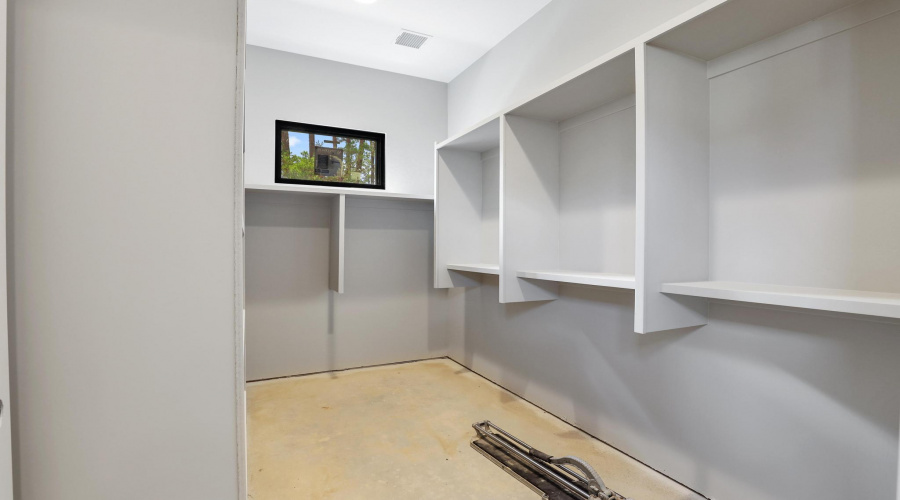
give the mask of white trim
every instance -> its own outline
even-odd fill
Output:
[[[12,401],[9,338],[9,326],[8,301],[9,297],[7,259],[8,252],[7,225],[7,131],[7,123],[5,119],[0,126],[0,198],[0,224],[2,230],[0,237],[0,250],[2,257],[0,264],[0,282],[4,288],[0,292],[0,321],[0,369],[3,373],[0,377],[0,400],[2,407],[0,414],[0,498],[13,500],[15,492],[14,462],[12,446],[13,407],[19,401]],[[8,74],[7,67],[9,47],[7,38],[8,4],[7,0],[0,0],[0,30],[2,38],[0,42],[0,50],[2,54],[3,66],[0,70],[0,106],[5,118],[9,109],[7,100]]]
[[[641,44],[635,51],[635,83],[636,89],[635,100],[636,148],[635,165],[636,171],[635,218],[635,276],[634,331],[640,333],[645,332],[645,303],[642,287],[637,285],[645,283],[646,277],[645,263],[646,255],[646,132],[646,44]]]
[[[239,500],[246,500],[248,496],[247,438],[245,376],[245,318],[244,295],[244,236],[245,232],[244,217],[245,210],[243,169],[245,124],[244,119],[244,96],[246,57],[246,0],[237,0],[236,18],[234,133],[234,259],[234,343],[236,434],[237,487]]]

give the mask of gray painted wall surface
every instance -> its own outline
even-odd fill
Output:
[[[246,102],[246,182],[252,184],[274,184],[274,128],[276,119],[386,133],[386,191],[429,195],[433,194],[434,143],[447,137],[447,84],[423,79],[249,45],[247,51]]]
[[[328,288],[328,264],[331,209],[327,198],[273,193],[253,193],[247,197],[246,236],[247,380],[251,380],[447,355],[446,344],[451,324],[461,325],[462,293],[450,294],[432,288],[433,212],[430,202],[359,200],[348,196],[346,248],[345,295],[332,294]],[[386,132],[387,191],[433,194],[434,143],[446,136],[446,84],[320,59],[250,46],[247,55],[247,183],[274,183],[274,120],[280,119]]]
[[[900,223],[900,167],[900,68],[896,52],[882,47],[900,47],[900,11],[869,23],[710,80],[711,167],[710,279],[887,292],[900,292]]]
[[[10,325],[17,498],[21,500],[141,499],[234,499],[238,497],[235,404],[234,147],[237,2],[217,0],[106,1],[12,0],[10,4],[9,217]]]
[[[898,442],[900,326],[896,323],[878,323],[850,317],[720,303],[711,304],[709,324],[701,328],[641,336],[633,333],[633,293],[564,286],[554,302],[499,305],[495,278],[488,278],[481,288],[466,291],[464,335],[450,339],[451,356],[484,375],[704,493],[718,499],[811,500],[861,497],[881,500],[896,499]],[[883,62],[899,31],[881,20],[713,80],[714,125],[725,135],[714,135],[714,206],[729,208],[728,202],[749,205],[771,219],[766,196],[786,204],[784,216],[818,221],[803,227],[814,235],[804,248],[832,261],[865,265],[827,269],[841,284],[866,283],[878,290],[887,288],[886,277],[870,273],[866,265],[889,262],[877,253],[894,249],[897,232],[877,214],[896,213],[896,199],[886,198],[898,181],[893,142],[878,134],[847,143],[845,126],[872,127],[895,137],[900,125],[889,96],[895,94],[897,65]],[[572,68],[555,68],[538,46],[558,47],[568,43],[570,19],[546,12],[568,12],[580,4],[583,17],[574,27],[594,23],[600,45],[606,23],[582,3],[557,0],[450,85],[451,130],[486,116],[536,85],[529,71],[546,67],[539,80],[551,81]],[[786,147],[785,138],[793,123],[809,125],[809,107],[828,110],[815,122],[815,139],[827,138],[826,163],[812,162],[802,169],[802,179],[812,185],[775,180],[764,170],[721,163],[730,157],[747,159],[747,152]],[[736,211],[714,212],[713,272],[762,276],[768,258],[776,270],[791,268],[790,253],[761,258],[735,249],[724,231],[749,224]],[[803,200],[823,201],[829,198],[854,207],[851,221],[829,217],[827,213],[848,214],[846,207],[811,215]],[[834,242],[831,232],[841,233],[853,226],[853,246],[815,253],[815,241]],[[728,95],[751,93],[764,100],[768,91],[774,99],[761,106],[728,105]],[[775,226],[747,226],[762,242],[778,242]],[[833,78],[851,63],[865,75],[865,88],[851,79]],[[813,278],[801,274],[809,260],[794,260],[793,280]],[[837,158],[863,167],[851,173],[832,160]],[[759,176],[743,185],[728,175]],[[777,113],[773,130],[760,113]],[[742,190],[728,200],[728,188]],[[829,98],[847,106],[831,108]],[[806,53],[803,65],[791,60]],[[866,99],[881,95],[876,106]],[[740,266],[734,258],[752,259]],[[821,89],[809,91],[819,80]]]
[[[483,286],[465,292],[465,335],[451,340],[450,356],[481,374],[658,469],[716,499],[836,499],[854,497],[888,500],[895,496],[897,464],[897,417],[900,399],[896,389],[900,375],[896,360],[900,347],[900,327],[849,318],[717,303],[711,304],[709,325],[698,329],[643,335],[633,334],[633,293],[562,285],[558,301],[498,305],[497,279],[487,277]]]
[[[329,240],[331,213],[329,197],[273,193],[252,193],[247,196],[246,271],[246,310],[247,380],[251,380],[443,356],[447,355],[447,343],[452,329],[462,329],[462,292],[433,289],[433,210],[430,202],[363,200],[348,197],[347,204],[345,247],[345,294],[336,294],[328,289]]]
[[[700,4],[703,0],[554,0],[449,83],[449,134],[454,134],[507,107],[531,96],[559,78],[687,10]]]

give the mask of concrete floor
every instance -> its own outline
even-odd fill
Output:
[[[468,443],[474,434],[471,424],[486,418],[549,454],[578,456],[592,464],[611,488],[636,500],[703,500],[700,496],[451,361],[441,359],[252,383],[247,385],[248,411],[249,497],[255,500],[323,499],[535,500],[540,497],[472,449]]]

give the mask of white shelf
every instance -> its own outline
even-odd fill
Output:
[[[453,141],[451,146],[436,148],[435,153],[435,183],[434,232],[435,238],[434,255],[435,288],[474,287],[481,286],[482,279],[467,273],[451,272],[460,270],[448,266],[452,263],[471,263],[500,262],[499,244],[500,240],[499,202],[500,198],[500,156],[499,143],[483,142],[465,139],[466,146]],[[480,264],[463,270],[481,274],[485,266]],[[499,142],[499,121],[492,121],[486,126],[493,127]],[[500,274],[496,264],[489,267],[488,274]],[[491,147],[486,152],[479,152],[483,147]]]
[[[555,282],[617,288],[628,289],[635,289],[635,276],[609,273],[585,272],[558,270],[539,270],[537,271],[520,271],[516,273],[519,278],[535,279]]]
[[[467,272],[492,275],[499,275],[499,266],[490,264],[479,263],[477,264],[447,264],[446,266],[448,270]]]
[[[627,51],[514,109],[503,117],[501,134],[503,165],[501,181],[502,244],[500,260],[503,264],[499,299],[503,303],[553,300],[559,297],[557,283],[579,283],[588,285],[622,287],[622,279],[606,281],[604,276],[557,270],[592,269],[633,275],[635,269],[636,185],[636,134],[637,112],[635,96],[635,51]],[[543,275],[524,280],[518,270],[552,270]],[[633,276],[625,287],[636,288]]]
[[[708,61],[779,34],[857,3],[860,0],[827,0],[805,1],[763,0],[730,0],[688,21],[652,40],[653,45],[704,60]]]
[[[432,201],[434,200],[433,196],[386,192],[381,190],[362,188],[350,188],[323,186],[302,185],[288,184],[245,184],[245,191],[264,192],[289,192],[305,194],[340,195],[356,196],[362,198]]]
[[[435,145],[437,149],[457,149],[476,152],[485,152],[499,147],[500,137],[500,130],[499,117],[495,116],[473,127],[443,141]]]
[[[581,115],[604,105],[635,93],[635,60],[633,50],[624,53],[575,77],[537,97],[514,108],[508,114],[539,120],[559,122]]]
[[[762,304],[846,313],[892,318],[900,318],[900,294],[806,287],[773,285],[718,281],[673,283],[662,284],[662,293]]]

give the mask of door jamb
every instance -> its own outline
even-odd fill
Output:
[[[234,291],[234,341],[236,441],[236,452],[239,500],[247,500],[248,493],[245,376],[245,324],[244,301],[244,191],[243,168],[245,126],[244,121],[244,101],[246,38],[246,0],[237,0],[236,19],[234,128]]]

